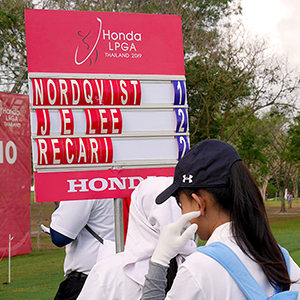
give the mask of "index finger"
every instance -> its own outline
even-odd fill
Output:
[[[183,228],[188,221],[194,218],[196,218],[200,216],[200,211],[193,211],[182,215],[177,221],[178,222],[176,222],[179,227]]]

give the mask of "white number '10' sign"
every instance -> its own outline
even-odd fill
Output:
[[[16,146],[13,141],[8,141],[5,146],[5,152],[4,149],[3,141],[0,141],[0,164],[4,163],[4,157],[9,164],[14,164],[17,158],[17,150]]]

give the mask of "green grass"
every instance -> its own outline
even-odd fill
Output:
[[[5,300],[20,299],[36,299],[47,300],[53,299],[57,290],[59,284],[63,279],[63,269],[64,249],[53,249],[55,250],[39,251],[35,251],[31,254],[13,257],[11,259],[11,284],[2,284],[8,281],[8,259],[6,258],[0,262],[0,299]]]
[[[271,224],[271,228],[274,235],[278,243],[285,248],[290,252],[290,254],[297,264],[300,265],[300,220],[295,220],[297,221],[292,221],[276,223]]]

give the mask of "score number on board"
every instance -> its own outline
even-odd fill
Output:
[[[176,133],[187,133],[188,129],[188,117],[187,113],[186,108],[175,108],[174,110],[176,117],[177,122],[176,123]],[[178,106],[182,105],[183,107],[186,103],[186,89],[184,81],[173,81],[174,93],[174,105]],[[178,161],[180,160],[189,149],[190,148],[189,143],[189,141],[187,135],[178,135],[176,136],[178,147]]]

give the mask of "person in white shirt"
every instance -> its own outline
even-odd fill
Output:
[[[90,271],[97,261],[98,254],[100,247],[104,247],[100,241],[87,230],[86,225],[88,225],[100,239],[113,241],[115,240],[114,219],[114,206],[113,199],[97,199],[93,200],[62,201],[54,212],[51,217],[50,232],[52,241],[56,246],[61,247],[66,246],[66,252],[64,264],[64,276],[67,278],[61,283],[54,300],[62,299],[67,300],[76,299]],[[115,253],[112,250],[111,254]]]
[[[137,300],[141,298],[143,285],[148,268],[150,258],[154,250],[161,230],[164,226],[177,220],[181,215],[181,211],[175,201],[168,201],[161,205],[156,205],[155,200],[156,196],[168,186],[172,183],[172,178],[164,177],[159,177],[155,178],[149,178],[140,183],[131,195],[131,202],[129,212],[129,221],[125,247],[124,252],[119,253],[105,258],[97,263],[92,269],[77,300],[94,300],[98,299],[107,300]],[[175,266],[175,272],[170,270],[167,277],[169,281],[169,287],[176,273],[176,263],[179,265],[184,257],[196,251],[196,245],[194,241],[190,240],[180,252],[173,262]]]
[[[206,139],[191,148],[179,162],[176,167],[173,183],[157,197],[156,204],[164,203],[170,196],[174,196],[181,207],[183,215],[178,221],[165,227],[161,232],[158,243],[149,263],[149,269],[144,286],[142,300],[156,299],[215,300],[249,299],[226,269],[215,259],[201,252],[192,253],[179,268],[171,289],[166,296],[164,290],[164,276],[170,260],[185,244],[192,234],[196,231],[200,239],[207,241],[205,248],[220,244],[228,246],[244,265],[258,284],[258,288],[266,297],[257,299],[268,299],[278,292],[284,292],[276,295],[290,294],[293,298],[287,299],[300,299],[300,269],[289,255],[285,264],[282,251],[271,232],[262,196],[253,178],[235,149],[227,143],[217,140]],[[290,265],[290,274],[286,265]],[[189,219],[192,225],[187,225]],[[221,253],[220,258],[225,252]]]

